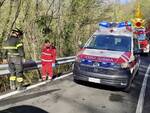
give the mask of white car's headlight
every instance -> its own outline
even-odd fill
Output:
[[[121,68],[128,68],[129,67],[129,63],[127,62],[121,64]]]
[[[117,68],[121,68],[121,65],[120,64],[117,64],[113,65],[113,67],[119,69]]]

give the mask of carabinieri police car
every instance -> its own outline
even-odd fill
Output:
[[[119,22],[121,23],[105,22],[105,21],[99,23],[99,30],[96,31],[89,39],[80,51],[77,53],[73,71],[75,81],[85,81],[97,83],[105,85],[114,86],[118,88],[122,88],[127,91],[130,89],[134,76],[138,73],[140,61],[140,57],[139,44],[137,39],[132,31],[131,22]]]

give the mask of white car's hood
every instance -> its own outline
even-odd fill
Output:
[[[119,58],[121,57],[121,55],[125,52],[115,51],[103,50],[89,49],[85,49],[82,54],[92,56],[105,57]]]

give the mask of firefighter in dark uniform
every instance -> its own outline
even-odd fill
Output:
[[[22,89],[23,75],[23,59],[25,56],[25,54],[22,41],[21,40],[23,36],[23,32],[22,31],[18,29],[14,29],[14,31],[13,29],[10,36],[4,43],[3,48],[4,52],[3,53],[3,57],[5,60],[6,58],[9,66],[9,69],[11,73],[11,75],[9,79],[10,81],[10,88],[13,90],[15,90],[17,87],[18,91],[21,87]]]

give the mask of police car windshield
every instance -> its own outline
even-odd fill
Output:
[[[130,51],[131,49],[131,37],[123,36],[106,35],[105,35],[95,35],[91,38],[93,39],[84,47],[91,49],[101,49],[105,50],[120,51]]]

